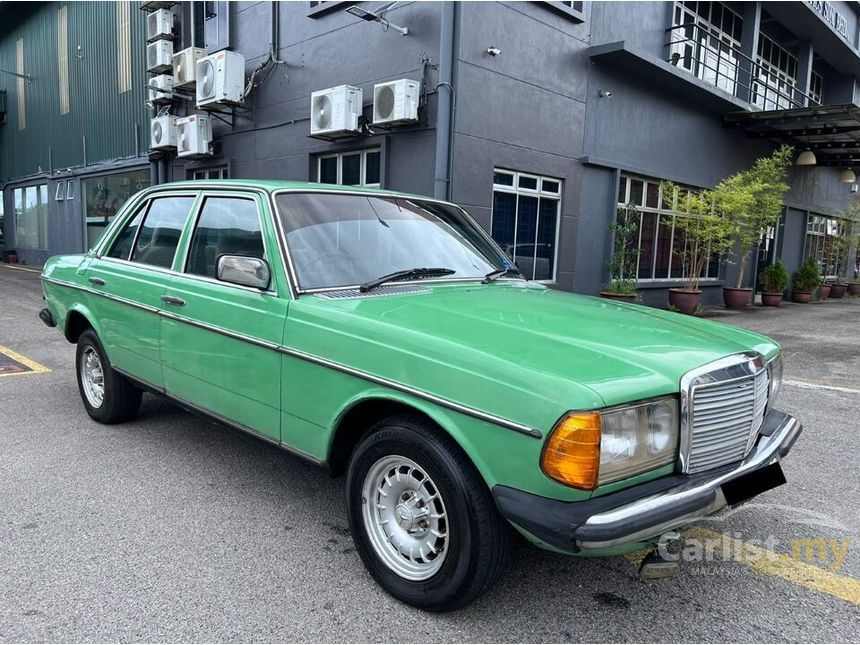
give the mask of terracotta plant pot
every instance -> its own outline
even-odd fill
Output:
[[[793,290],[792,293],[792,300],[797,303],[810,303],[812,299],[812,292],[801,291]]]
[[[846,284],[836,283],[831,286],[831,290],[829,296],[831,298],[838,299],[843,298],[847,290],[848,285]]]
[[[854,296],[860,296],[860,283],[850,283],[848,286],[848,294]]]
[[[740,289],[723,287],[723,293],[724,303],[726,308],[734,310],[743,310],[751,304],[753,290],[749,288],[744,288]]]
[[[819,286],[818,295],[818,300],[824,300],[828,298],[830,294],[832,285],[823,283]]]
[[[669,304],[678,309],[681,313],[689,315],[694,314],[700,303],[702,294],[701,290],[689,290],[677,288],[670,288],[668,291]]]
[[[600,296],[605,299],[632,303],[636,302],[638,295],[636,294],[620,294],[612,293],[601,291]]]
[[[765,306],[775,307],[779,307],[781,303],[783,295],[782,293],[762,293],[762,305]]]

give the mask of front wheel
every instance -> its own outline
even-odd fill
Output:
[[[428,611],[447,611],[464,606],[495,583],[503,571],[511,550],[511,529],[499,514],[487,487],[474,466],[454,442],[418,417],[403,416],[388,419],[376,425],[355,450],[349,466],[347,481],[347,499],[350,527],[357,550],[370,573],[386,591],[403,602]]]
[[[137,415],[141,402],[142,392],[125,377],[111,368],[102,344],[93,330],[90,329],[82,333],[78,341],[76,356],[77,378],[79,389],[84,406],[90,417],[102,423],[111,424],[127,420]]]

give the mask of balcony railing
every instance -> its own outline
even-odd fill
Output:
[[[771,66],[766,66],[742,52],[735,42],[725,34],[696,23],[683,23],[666,30],[668,38],[666,45],[669,55],[666,62],[687,71],[701,80],[764,109],[782,109],[804,107],[821,104],[813,96],[783,81],[783,86],[772,81],[779,76]]]

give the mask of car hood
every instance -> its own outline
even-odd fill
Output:
[[[680,314],[564,292],[520,281],[499,281],[491,284],[459,283],[414,285],[420,292],[384,296],[384,289],[369,297],[329,299],[318,296],[302,296],[290,311],[295,336],[307,349],[354,367],[459,400],[472,395],[467,391],[490,381],[511,389],[513,398],[524,393],[569,409],[606,406],[677,392],[684,372],[727,355],[752,350],[769,357],[780,349],[774,341],[752,332]],[[471,375],[472,380],[459,380],[455,374]],[[496,405],[502,405],[498,388],[495,392]]]

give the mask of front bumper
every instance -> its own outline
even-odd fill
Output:
[[[493,487],[493,496],[502,515],[544,542],[565,551],[583,552],[607,549],[630,543],[647,542],[666,532],[694,522],[729,505],[726,492],[732,500],[738,497],[737,487],[743,487],[754,472],[767,479],[778,466],[774,467],[789,451],[802,431],[802,426],[797,419],[773,409],[765,418],[757,443],[745,459],[741,462],[694,475],[672,475],[582,502],[565,502],[551,499],[499,485]],[[782,482],[777,481],[745,496],[750,497]]]

